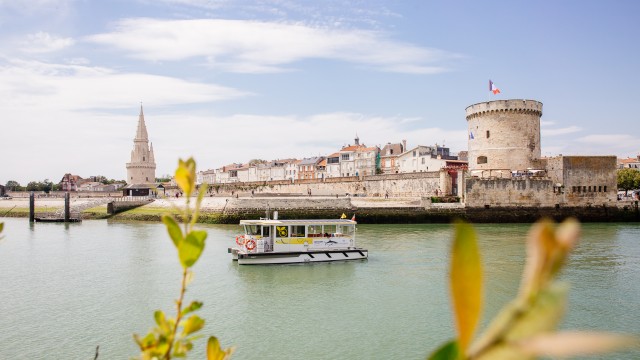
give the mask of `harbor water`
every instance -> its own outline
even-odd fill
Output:
[[[236,346],[233,359],[423,359],[434,349],[454,336],[447,278],[452,229],[450,225],[425,224],[421,225],[357,225],[357,244],[369,250],[369,259],[364,261],[298,265],[238,266],[226,251],[240,231],[238,226],[202,225],[209,233],[204,253],[194,268],[195,277],[186,294],[186,301],[199,300],[205,303],[198,313],[207,323],[189,358],[203,359],[206,337],[216,335],[224,347]],[[0,359],[93,359],[99,345],[99,359],[127,359],[138,354],[132,333],[145,334],[154,326],[153,312],[159,308],[173,315],[173,302],[178,296],[181,271],[176,250],[161,223],[86,221],[76,224],[30,223],[25,219],[1,219],[6,225],[0,245]],[[561,326],[565,329],[600,330],[640,334],[640,223],[627,224],[583,224],[583,235],[561,278],[571,284],[568,311]],[[482,327],[517,293],[525,255],[525,237],[530,224],[484,224],[476,226],[485,272],[485,308]],[[640,352],[632,351],[596,357],[610,359],[638,359]]]

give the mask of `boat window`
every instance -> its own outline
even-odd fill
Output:
[[[288,237],[289,232],[288,231],[288,226],[276,226],[276,236],[281,238]]]
[[[331,235],[336,233],[336,226],[334,225],[324,225],[323,228],[323,234],[326,235]]]
[[[268,226],[263,226],[262,229],[262,235],[265,237],[269,237],[270,235],[270,227]]]
[[[305,237],[305,226],[303,225],[292,225],[291,228],[291,237]]]
[[[309,225],[308,228],[308,237],[321,237],[322,235],[322,226],[320,225]]]
[[[340,225],[338,226],[337,227],[337,232],[345,235],[346,236],[352,236],[354,232],[355,227],[351,225]]]
[[[245,233],[248,235],[260,235],[260,227],[257,225],[245,225]]]

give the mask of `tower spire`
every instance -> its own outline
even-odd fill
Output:
[[[141,103],[140,111],[136,136],[135,140],[141,140],[148,141],[148,135],[144,118],[143,108]]]

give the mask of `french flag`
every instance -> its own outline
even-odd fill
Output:
[[[490,80],[489,81],[489,88],[491,92],[495,95],[500,93],[500,91],[494,83]]]

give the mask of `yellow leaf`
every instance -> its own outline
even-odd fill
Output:
[[[465,353],[470,343],[479,320],[482,308],[482,268],[477,243],[477,236],[471,225],[463,223],[457,223],[455,229],[455,234],[452,251],[450,282],[455,319],[458,333],[458,342],[461,352]]]
[[[544,334],[520,341],[518,345],[522,351],[530,355],[550,357],[555,358],[560,357],[579,356],[599,354],[627,348],[636,347],[640,347],[640,341],[638,337],[609,333],[568,331],[566,332]]]
[[[207,345],[207,360],[227,360],[231,358],[231,356],[235,349],[233,347],[226,349],[222,349],[219,342],[217,338],[213,336],[210,336]]]

